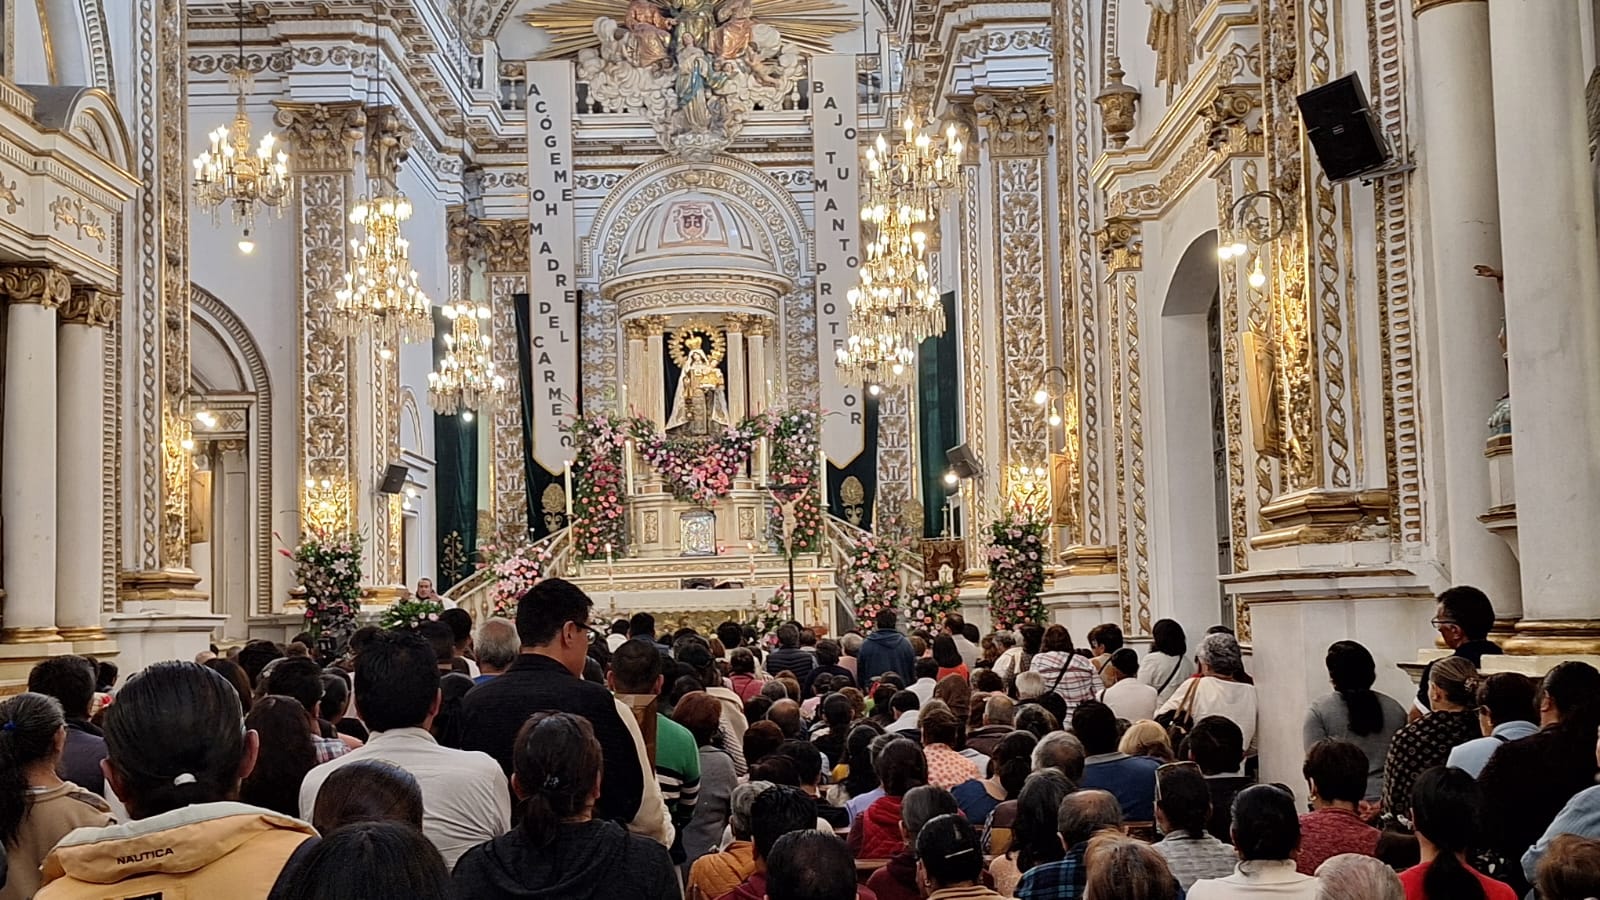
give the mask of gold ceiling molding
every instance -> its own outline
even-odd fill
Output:
[[[859,27],[858,10],[829,0],[753,0],[751,7],[753,18],[760,23],[775,26],[786,41],[809,53],[820,54],[833,52],[831,37],[848,33]],[[523,16],[524,23],[547,33],[550,43],[537,59],[558,59],[575,57],[580,51],[601,46],[593,27],[599,18],[609,18],[622,23],[630,13],[628,0],[557,0]],[[662,11],[669,12],[682,5],[679,1],[645,0]],[[690,0],[705,7],[718,6],[711,0]]]

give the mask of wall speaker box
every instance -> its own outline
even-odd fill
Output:
[[[1388,149],[1366,97],[1358,75],[1352,73],[1297,96],[1297,101],[1308,137],[1327,177],[1332,181],[1347,180],[1381,167],[1390,160]]]
[[[981,465],[977,457],[966,444],[962,444],[947,451],[947,461],[952,472],[962,479],[972,478],[981,474]]]
[[[398,494],[403,491],[409,471],[409,467],[403,464],[393,463],[387,466],[381,483],[379,487],[379,492],[385,494]]]

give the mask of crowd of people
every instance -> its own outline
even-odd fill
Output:
[[[575,584],[550,578],[527,592],[510,619],[473,620],[458,608],[414,630],[359,629],[335,658],[320,659],[309,636],[282,646],[264,640],[190,661],[156,663],[116,686],[116,674],[81,656],[56,656],[35,666],[25,692],[0,701],[0,840],[7,851],[0,900],[166,896],[338,900],[373,897],[754,900],[1063,900],[1154,900],[1274,897],[1341,900],[1572,900],[1600,896],[1600,671],[1582,662],[1563,662],[1538,680],[1511,673],[1480,675],[1495,617],[1488,597],[1464,586],[1440,595],[1433,623],[1450,653],[1427,667],[1419,693],[1404,704],[1375,690],[1376,660],[1359,642],[1339,641],[1325,649],[1330,691],[1305,710],[1304,808],[1288,785],[1256,783],[1257,690],[1235,637],[1216,625],[1194,647],[1178,622],[1158,621],[1142,656],[1114,623],[1091,629],[1081,647],[1059,623],[984,634],[955,614],[935,629],[902,630],[893,611],[836,640],[791,621],[767,639],[739,623],[660,634],[648,613],[595,629],[591,601]]]

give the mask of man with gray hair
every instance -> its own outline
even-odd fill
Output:
[[[1405,900],[1405,891],[1399,877],[1390,866],[1375,858],[1359,854],[1340,854],[1325,861],[1316,871],[1318,885],[1317,900]]]
[[[479,626],[473,644],[480,672],[474,679],[474,684],[480,684],[502,673],[516,660],[520,650],[520,642],[514,622],[502,617],[487,618]]]
[[[699,857],[691,866],[688,879],[686,896],[694,897],[696,888],[700,890],[699,897],[716,898],[733,890],[758,869],[754,853],[752,811],[756,797],[774,786],[771,782],[756,781],[736,786],[729,799],[728,826],[732,833],[733,840],[724,851]]]
[[[1052,900],[1063,897],[1082,897],[1087,875],[1084,857],[1090,838],[1104,830],[1122,830],[1123,821],[1120,803],[1109,792],[1097,790],[1081,790],[1065,796],[1058,811],[1058,831],[1067,853],[1063,860],[1034,867],[1024,874],[1015,895],[1020,900]]]
[[[995,745],[1007,734],[1012,731],[1015,718],[1015,703],[1008,697],[998,692],[987,696],[983,703],[981,726],[971,731],[966,738],[966,747],[980,753],[986,757],[992,757]],[[981,695],[974,695],[972,702],[976,703]]]
[[[1032,763],[1034,771],[1046,768],[1054,768],[1061,772],[1076,785],[1081,782],[1084,774],[1086,753],[1083,745],[1076,736],[1068,732],[1056,731],[1045,735],[1035,747],[1032,756]]]

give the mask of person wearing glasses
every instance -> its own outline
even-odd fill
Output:
[[[1470,586],[1455,586],[1438,595],[1436,610],[1431,623],[1453,656],[1464,658],[1478,668],[1484,655],[1500,655],[1503,649],[1487,639],[1496,617],[1491,602],[1481,590]],[[1429,677],[1436,660],[1428,663],[1422,673],[1417,694],[1409,714],[1410,721],[1415,721],[1433,710],[1428,695]]]

